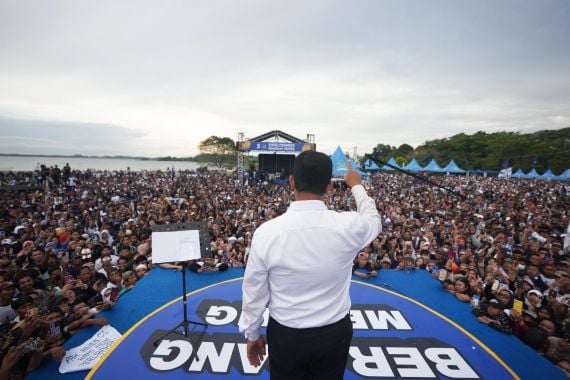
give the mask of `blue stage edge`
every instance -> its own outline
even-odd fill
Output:
[[[407,378],[536,379],[540,378],[565,379],[562,371],[514,337],[503,335],[476,320],[468,304],[458,301],[425,271],[407,272],[387,270],[381,271],[377,279],[353,281],[351,288],[351,316],[354,326],[354,334],[344,379],[377,378]],[[187,273],[188,295],[188,315],[190,320],[207,323],[207,329],[197,325],[188,340],[178,334],[168,334],[182,319],[182,311],[180,273],[156,268],[120,299],[114,309],[104,314],[110,322],[123,336],[92,370],[61,375],[58,371],[59,363],[51,361],[39,370],[29,375],[28,379],[105,379],[129,377],[150,378],[179,378],[183,375],[210,379],[269,378],[267,363],[257,369],[250,367],[245,356],[245,343],[237,328],[241,304],[241,280],[244,270],[234,269],[219,273]],[[66,348],[78,346],[96,332],[98,328],[90,328],[80,332],[66,343]]]

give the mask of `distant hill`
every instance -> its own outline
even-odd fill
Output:
[[[542,172],[550,168],[557,174],[570,167],[570,127],[562,129],[556,130],[546,130],[528,134],[523,134],[515,132],[505,132],[487,133],[480,131],[472,135],[458,134],[448,138],[427,141],[415,149],[408,144],[404,144],[397,148],[388,145],[380,144],[375,147],[373,153],[381,152],[383,158],[395,157],[397,161],[409,162],[413,157],[424,166],[433,158],[443,167],[453,158],[459,166],[465,169],[499,170],[506,164],[515,169],[522,168],[525,172],[535,167],[538,172]]]
[[[101,159],[129,159],[142,160],[165,161],[194,161],[194,157],[175,157],[171,156],[159,157],[127,156],[123,155],[106,155],[102,156],[88,155],[77,154],[71,155],[56,155],[28,154],[6,153],[0,153],[0,156],[33,157],[47,157],[78,158]]]

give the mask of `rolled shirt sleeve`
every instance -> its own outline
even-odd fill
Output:
[[[354,238],[358,241],[370,243],[382,232],[382,227],[381,218],[376,207],[376,205],[373,199],[367,195],[366,191],[362,185],[356,185],[352,187],[351,191],[354,197],[357,207],[358,214],[362,217],[358,219]]]

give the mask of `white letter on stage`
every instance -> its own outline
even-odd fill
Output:
[[[407,366],[404,368],[396,368],[400,375],[400,377],[421,378],[435,378],[436,376],[431,369],[417,348],[413,347],[389,347],[385,349],[392,357],[397,366]]]
[[[228,325],[234,321],[238,315],[238,311],[234,308],[230,306],[211,306],[208,311],[205,318],[206,323],[216,326]]]
[[[395,310],[390,312],[383,310],[379,310],[377,315],[372,310],[366,310],[365,312],[368,319],[371,325],[373,330],[388,330],[388,322],[397,330],[412,330],[411,327],[403,316],[400,311]]]
[[[196,357],[192,362],[189,368],[190,371],[201,372],[207,360],[209,361],[213,372],[226,373],[230,364],[231,357],[235,344],[236,343],[224,343],[220,353],[217,352],[213,342],[203,342],[199,347],[196,353]]]
[[[391,369],[381,348],[382,347],[370,347],[371,356],[367,356],[363,355],[358,347],[351,346],[349,352],[350,355],[354,360],[352,364],[355,372],[362,376],[371,377],[394,377],[394,374]]]
[[[436,364],[436,368],[443,376],[451,378],[478,379],[479,377],[475,372],[456,350],[453,348],[428,348],[424,353],[427,358]]]
[[[181,340],[170,341],[168,340],[162,340],[159,345],[153,353],[153,355],[150,359],[150,364],[152,368],[161,371],[168,371],[182,366],[191,356],[193,349],[191,343]],[[171,353],[173,349],[177,349],[179,352],[177,356],[171,361],[165,361],[163,357],[168,357]]]
[[[350,313],[350,318],[353,324],[353,328],[355,329],[359,329],[368,330],[368,326],[361,311],[359,310],[350,310],[349,315]]]

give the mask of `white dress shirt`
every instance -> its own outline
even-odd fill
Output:
[[[375,239],[381,231],[381,221],[374,200],[368,196],[362,185],[356,185],[351,189],[359,212],[339,212],[328,210],[321,200],[296,201],[292,203],[286,213],[261,225],[254,234],[243,283],[242,312],[239,323],[240,330],[250,341],[259,339],[264,310],[268,307],[272,318],[284,326],[295,328],[307,328],[323,326],[337,322],[348,314],[351,306],[349,291],[353,261],[356,253]]]

